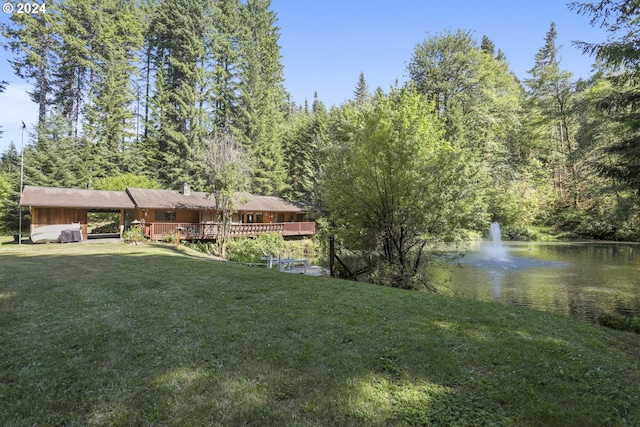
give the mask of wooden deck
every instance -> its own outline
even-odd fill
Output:
[[[145,224],[145,233],[152,240],[162,240],[165,235],[170,235],[177,232],[178,228],[180,228],[181,239],[192,240],[212,240],[216,238],[218,231],[219,224],[183,223],[162,223],[154,222]],[[231,227],[230,237],[237,237],[255,236],[272,232],[280,233],[284,236],[310,236],[315,234],[316,228],[315,222],[287,222],[285,223],[262,223],[232,224]]]

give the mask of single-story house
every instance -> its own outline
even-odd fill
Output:
[[[170,190],[131,188],[121,191],[88,190],[32,186],[25,186],[19,204],[31,210],[31,234],[40,227],[69,224],[79,225],[82,231],[82,240],[88,239],[87,221],[89,212],[118,212],[120,217],[120,230],[130,227],[132,223],[141,225],[146,235],[153,240],[160,240],[166,235],[181,230],[181,234],[188,239],[215,239],[218,229],[215,197],[205,192],[191,191],[189,185],[185,184],[181,190]],[[316,223],[305,221],[305,213],[302,207],[273,196],[259,196],[243,192],[236,203],[238,208],[232,217],[231,236],[259,235],[268,232],[278,232],[285,236],[295,236],[314,235]]]

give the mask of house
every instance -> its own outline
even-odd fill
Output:
[[[184,238],[191,239],[215,239],[218,232],[217,216],[215,198],[208,193],[192,191],[186,183],[181,190],[171,190],[128,188],[124,191],[85,190],[77,189],[30,186],[25,186],[19,204],[31,210],[31,232],[40,227],[67,224],[79,224],[82,230],[82,240],[88,239],[87,221],[89,212],[118,212],[121,230],[129,228],[133,222],[140,223],[146,235],[153,240],[161,240],[165,236],[176,232],[179,228]],[[301,207],[274,196],[260,196],[244,193],[239,196],[237,203],[238,209],[233,215],[231,229],[231,236],[253,236],[269,232],[277,232],[285,236],[306,236],[315,234],[315,223],[305,221],[305,213]]]

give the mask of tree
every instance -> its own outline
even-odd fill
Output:
[[[512,187],[511,181],[518,178],[513,162],[514,145],[521,127],[520,123],[523,100],[523,91],[516,78],[509,70],[505,60],[494,55],[495,46],[487,37],[479,47],[469,32],[459,30],[454,33],[448,32],[432,37],[417,45],[407,68],[418,92],[435,103],[436,112],[445,122],[445,138],[461,150],[460,154],[470,169],[476,171],[474,175],[486,193],[487,207],[478,211],[481,216],[488,208],[494,217],[505,208],[501,205],[504,198],[495,197]],[[490,219],[485,216],[483,229],[487,228]]]
[[[327,142],[327,137],[329,118],[325,106],[315,95],[311,111],[304,111],[292,112],[289,116],[283,138],[284,155],[288,178],[288,190],[282,195],[286,198],[293,201],[304,202],[317,206],[320,204],[320,196],[318,186],[318,181],[322,165],[322,151]]]
[[[423,259],[423,250],[430,241],[443,237],[454,228],[466,224],[475,213],[476,195],[472,175],[459,160],[460,150],[443,139],[444,130],[432,103],[426,102],[414,88],[394,88],[388,96],[378,95],[369,106],[358,108],[354,102],[343,107],[344,123],[342,129],[350,131],[340,133],[344,141],[334,146],[323,178],[324,198],[341,237],[351,248],[370,253],[374,260],[372,280],[397,287],[414,288],[422,285],[419,274]]]
[[[354,92],[354,100],[357,102],[367,102],[371,97],[368,86],[366,82],[365,76],[363,72],[360,72],[359,78]]]
[[[205,171],[206,189],[215,200],[216,210],[218,217],[218,226],[216,238],[221,257],[225,257],[227,243],[230,237],[231,222],[233,214],[237,209],[240,193],[246,189],[249,183],[249,164],[245,149],[229,134],[206,140],[205,161]]]
[[[275,25],[276,19],[275,13],[269,10],[270,0],[248,0],[242,11],[242,23],[245,29],[240,45],[241,53],[241,69],[239,76],[240,107],[236,125],[238,137],[252,157],[252,191],[261,194],[281,194],[286,188],[286,171],[280,134],[286,111],[286,98],[283,82],[283,67],[280,61],[279,28]]]
[[[33,139],[30,145],[25,147],[24,160],[24,184],[32,185],[73,188],[89,188],[91,183],[90,169],[92,164],[84,162],[85,150],[79,140],[71,134],[69,124],[60,110],[53,110],[47,117],[45,122],[37,131],[38,137]]]
[[[165,0],[155,8],[151,26],[154,30],[152,51],[155,68],[155,88],[150,101],[150,109],[147,139],[144,144],[145,152],[152,154],[152,168],[157,170],[161,181],[166,185],[175,187],[189,181],[194,189],[202,189],[204,185],[203,177],[203,167],[200,162],[205,144],[205,140],[211,132],[211,120],[207,113],[208,101],[211,96],[211,87],[207,79],[207,68],[211,63],[211,40],[215,37],[212,25],[212,14],[215,9],[212,0],[197,2],[186,0]]]
[[[594,3],[571,3],[570,7],[579,13],[591,16],[591,24],[603,26],[610,34],[609,41],[602,43],[577,42],[576,45],[582,48],[584,52],[593,55],[608,73],[607,77],[611,84],[612,90],[600,100],[599,106],[616,124],[616,139],[604,150],[608,155],[608,161],[599,163],[598,166],[602,174],[628,186],[640,197],[640,116],[637,109],[640,104],[640,49],[637,42],[640,31],[640,6],[636,0],[602,0]]]
[[[577,191],[577,181],[573,161],[573,152],[578,148],[575,138],[576,126],[572,123],[571,104],[574,91],[570,73],[561,69],[559,53],[559,48],[556,44],[557,35],[555,23],[552,22],[545,36],[545,44],[536,54],[534,67],[529,71],[531,78],[524,80],[529,89],[529,109],[539,115],[538,125],[544,138],[541,142],[542,147],[541,157],[547,166],[552,172],[554,185],[556,189],[558,200],[576,207],[579,202],[579,195]]]
[[[7,40],[2,46],[11,50],[16,56],[10,62],[15,73],[19,77],[33,83],[34,90],[29,94],[33,102],[38,103],[38,124],[43,124],[51,101],[52,93],[52,73],[58,57],[59,44],[56,38],[57,27],[56,26],[58,3],[47,4],[47,13],[33,14],[27,14],[13,13],[10,18],[12,25],[3,24],[1,28],[2,34]]]
[[[158,182],[148,177],[144,176],[129,173],[125,174],[96,179],[93,187],[98,190],[125,191],[128,187],[135,188],[142,188],[157,189],[162,188],[162,185]]]
[[[19,230],[19,214],[20,210],[19,206],[20,194],[20,154],[13,143],[10,143],[9,147],[0,157],[0,230],[7,232],[14,232]],[[23,219],[27,213],[23,212]]]
[[[133,86],[134,77],[139,73],[135,65],[139,60],[137,53],[143,44],[142,29],[139,24],[140,14],[131,2],[122,0],[98,0],[101,7],[99,25],[93,27],[95,38],[90,48],[93,59],[93,73],[91,90],[86,107],[86,120],[84,133],[94,146],[93,152],[97,156],[101,177],[131,171],[133,163],[129,157],[138,150],[135,141],[135,112],[132,106],[136,97]]]

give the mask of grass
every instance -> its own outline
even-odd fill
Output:
[[[286,274],[207,260],[193,251],[168,245],[102,244],[1,245],[0,255],[0,426],[48,425],[83,426],[415,426],[428,425],[565,426],[640,425],[640,336],[532,310],[345,281]]]

